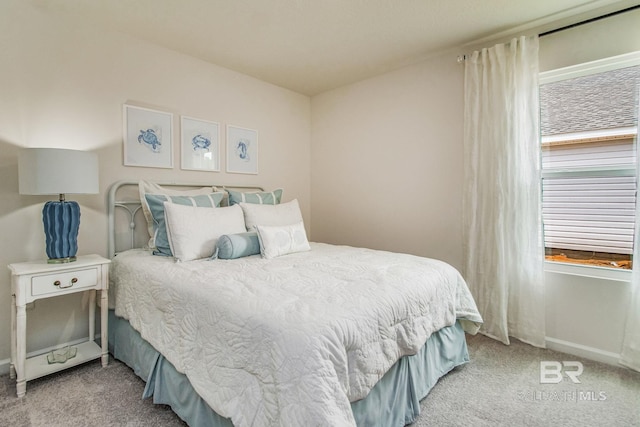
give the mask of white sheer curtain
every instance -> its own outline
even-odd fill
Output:
[[[544,264],[541,216],[538,78],[538,37],[534,36],[514,39],[509,43],[475,52],[465,60],[465,115],[464,119],[465,179],[465,275],[485,323],[479,332],[508,344],[510,336],[539,347],[545,347]]]
[[[633,268],[631,284],[631,296],[628,308],[626,323],[623,340],[623,346],[619,363],[635,370],[640,371],[640,203],[636,199],[636,219],[634,243],[633,264]],[[636,137],[637,165],[640,165],[640,147],[638,147],[639,138]],[[640,174],[637,174],[637,188],[640,188]]]

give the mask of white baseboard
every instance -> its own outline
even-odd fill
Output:
[[[565,353],[608,364],[620,367],[623,366],[619,364],[620,354],[614,353],[591,347],[582,345],[549,337],[545,337],[546,344],[546,348]]]

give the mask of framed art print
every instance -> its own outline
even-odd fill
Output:
[[[172,124],[174,114],[125,104],[123,110],[124,134],[124,165],[131,166],[166,168],[173,168]]]
[[[215,122],[206,121],[185,116],[181,116],[181,169],[188,170],[220,171],[219,124]]]
[[[258,174],[258,134],[256,130],[249,129],[230,125],[227,125],[227,172],[249,174]]]

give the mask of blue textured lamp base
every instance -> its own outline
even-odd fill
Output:
[[[80,209],[78,203],[73,201],[48,201],[43,208],[43,219],[46,242],[46,253],[49,258],[47,263],[61,263],[72,262],[76,260],[77,246],[77,238],[79,229],[80,215]]]

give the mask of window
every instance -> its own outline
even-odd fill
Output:
[[[541,74],[540,97],[541,152],[542,160],[542,210],[544,229],[546,260],[631,270],[635,221],[636,185],[636,146],[640,83],[640,52]]]

